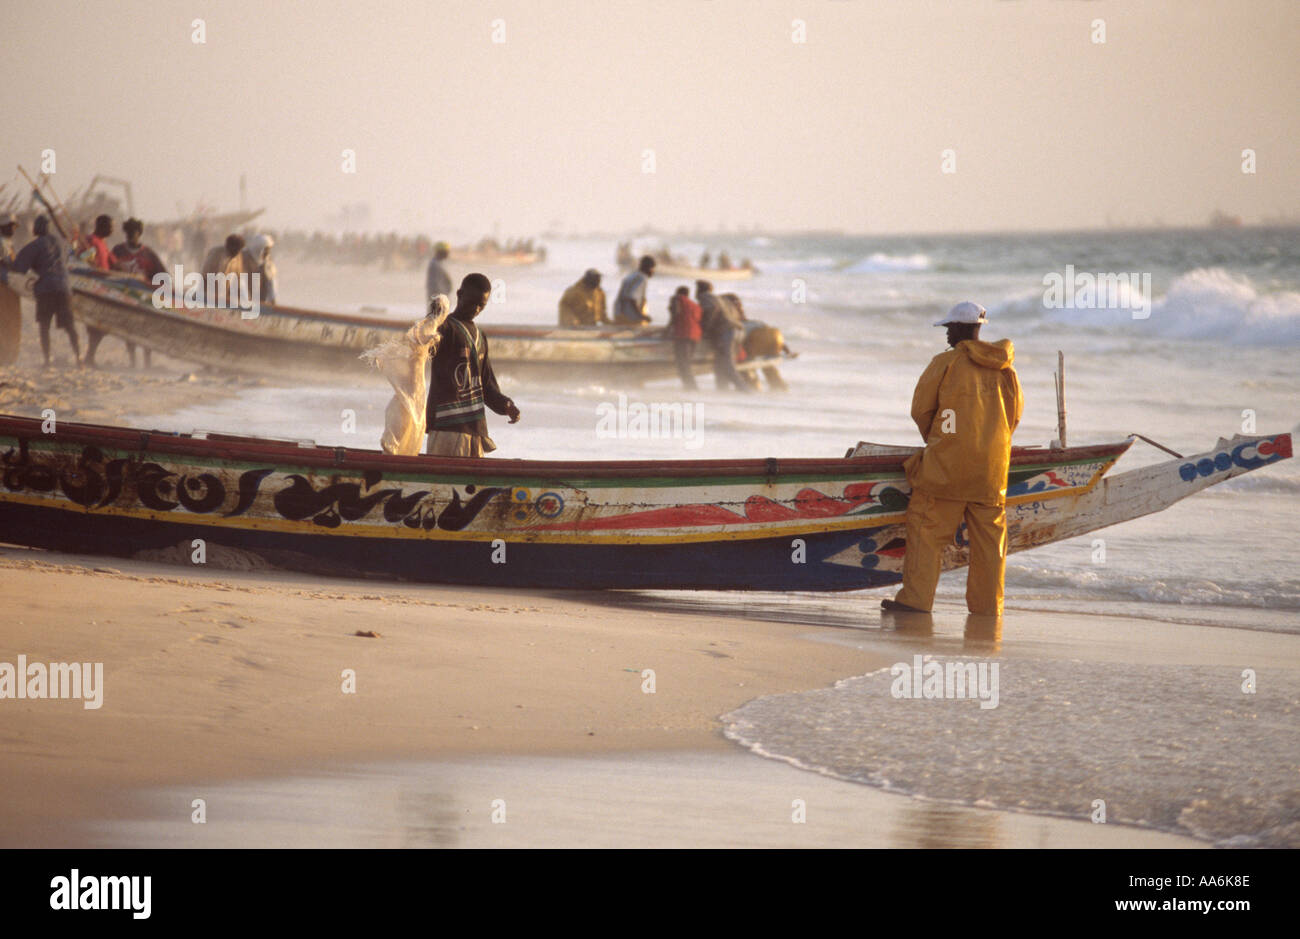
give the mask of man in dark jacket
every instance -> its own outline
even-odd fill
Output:
[[[439,338],[432,362],[432,375],[427,405],[428,454],[442,456],[481,457],[497,448],[487,433],[485,407],[510,418],[510,423],[517,423],[521,414],[512,400],[501,393],[489,359],[487,338],[473,321],[485,308],[491,293],[491,283],[484,274],[473,273],[466,276],[456,294],[457,305],[438,330]]]
[[[702,311],[702,335],[713,347],[715,386],[720,391],[732,385],[739,391],[752,392],[752,387],[742,379],[735,367],[737,353],[743,331],[743,317],[739,310],[724,298],[716,295],[710,282],[698,280],[696,284],[696,299]]]
[[[53,319],[61,330],[67,332],[77,365],[82,365],[79,340],[76,333],[71,308],[71,292],[66,263],[67,248],[62,240],[49,231],[49,218],[42,214],[33,223],[34,240],[22,248],[12,262],[1,263],[5,270],[17,273],[36,272],[38,278],[33,288],[40,341],[46,367],[50,365],[50,323]]]

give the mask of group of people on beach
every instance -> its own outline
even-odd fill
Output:
[[[694,362],[699,344],[704,341],[713,354],[713,368],[716,387],[720,390],[732,387],[745,393],[761,388],[758,368],[737,369],[737,363],[765,360],[761,368],[770,390],[787,390],[775,361],[781,356],[795,357],[778,328],[747,317],[741,300],[735,293],[715,294],[712,282],[696,280],[694,300],[689,285],[678,286],[670,300],[668,330],[674,344],[674,358],[684,389],[695,390]],[[559,325],[572,328],[611,325],[639,328],[651,324],[647,295],[648,282],[658,266],[654,256],[642,256],[636,269],[624,276],[615,299],[612,320],[609,315],[600,271],[591,269],[565,291],[559,302]]]
[[[67,333],[77,366],[96,367],[95,354],[107,334],[87,323],[87,343],[84,359],[72,314],[68,261],[79,262],[101,271],[112,272],[150,282],[167,268],[159,254],[143,241],[144,225],[138,218],[128,218],[122,226],[124,240],[108,247],[116,227],[112,215],[101,214],[85,227],[72,222],[65,241],[60,224],[45,213],[32,218],[32,239],[19,250],[15,245],[19,221],[11,214],[0,215],[0,271],[17,274],[36,274],[32,290],[36,303],[36,318],[45,365],[50,366],[50,324]],[[211,249],[202,262],[202,274],[259,274],[262,302],[275,302],[276,270],[270,251],[275,243],[270,235],[254,234],[248,239],[233,233],[222,244]],[[137,366],[137,343],[125,340],[132,368]],[[152,365],[152,349],[143,348],[144,367]]]
[[[946,328],[948,350],[934,357],[917,382],[910,413],[926,444],[903,463],[912,490],[907,511],[902,590],[881,605],[888,614],[926,614],[932,609],[945,551],[962,530],[970,553],[966,598],[971,613],[994,616],[1002,614],[1007,548],[1006,498],[1012,435],[1023,415],[1024,400],[1014,366],[1014,350],[1011,341],[986,342],[979,339],[988,312],[976,302],[961,302],[934,326]],[[487,431],[486,410],[508,416],[512,424],[521,418],[516,403],[501,392],[490,361],[487,338],[474,322],[490,300],[491,282],[481,273],[468,274],[457,291],[454,310],[443,295],[432,298],[428,317],[376,355],[398,392],[389,408],[384,447],[391,452],[419,453],[419,433],[426,433],[428,455],[479,458],[496,449]],[[684,286],[674,293],[671,307],[696,324],[708,305],[716,307],[718,300],[707,283],[702,283],[693,302]],[[424,356],[433,354],[428,396],[423,395]],[[653,258],[643,258],[638,273],[647,278],[653,272]],[[581,282],[597,290],[599,281],[588,273]],[[726,319],[725,336],[734,336],[735,328]],[[405,440],[406,452],[391,445],[397,439]],[[620,291],[620,301],[635,293]]]
[[[997,615],[1002,611],[1007,538],[1006,495],[1012,435],[1025,409],[1010,341],[982,342],[978,336],[988,314],[980,305],[964,301],[934,325],[946,327],[949,349],[932,360],[914,390],[911,414],[926,444],[903,464],[912,489],[906,517],[907,540],[901,591],[881,605],[891,613],[926,613],[932,608],[944,551],[962,528],[970,553],[966,600],[971,613]],[[488,433],[486,410],[520,421],[520,408],[501,390],[492,366],[487,337],[475,322],[491,298],[492,283],[482,272],[467,275],[456,290],[452,309],[447,271],[430,267],[428,285],[435,288],[427,316],[399,339],[372,353],[398,392],[389,408],[383,447],[394,453],[419,453],[421,436],[427,438],[426,454],[445,457],[483,457],[497,448]],[[149,280],[165,268],[159,255],[143,242],[144,224],[132,217],[123,226],[126,239],[109,248],[114,225],[111,216],[98,216],[89,234],[69,244],[51,230],[51,217],[40,214],[32,224],[33,238],[20,249],[15,249],[16,219],[0,215],[0,274],[35,272],[34,292],[42,352],[49,365],[51,323],[67,333],[75,360],[83,364],[72,314],[68,261],[71,256],[95,267]],[[709,281],[698,280],[693,300],[686,285],[678,287],[669,302],[670,328],[683,384],[695,388],[692,362],[698,342],[710,342],[717,387],[752,388],[736,369],[737,353],[792,355],[777,330],[746,319],[739,297],[715,294]],[[205,259],[204,267],[223,273],[268,272],[273,298],[274,269],[270,262],[271,238],[249,243],[233,234]],[[608,322],[599,271],[589,270],[560,299],[560,319],[565,326],[593,326]],[[614,304],[614,324],[643,327],[649,321],[645,288],[657,262],[647,255],[623,281]],[[89,327],[86,364],[91,366],[103,333]],[[767,378],[774,385],[781,380],[773,367]],[[434,253],[439,263],[447,257],[443,249]],[[425,362],[432,358],[426,389]]]

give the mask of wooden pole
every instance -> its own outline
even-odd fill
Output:
[[[56,204],[59,210],[63,214],[64,220],[71,228],[77,221],[71,214],[53,186],[52,181],[48,174],[42,174],[42,185],[46,188],[53,197]]]
[[[1067,447],[1064,365],[1064,358],[1063,351],[1058,350],[1058,370],[1055,377],[1058,426],[1058,445],[1063,449]]]
[[[68,236],[60,223],[56,212],[50,204],[38,186],[20,165],[18,170],[32,187],[35,195],[49,211],[52,220],[55,226],[65,241],[68,241]]]

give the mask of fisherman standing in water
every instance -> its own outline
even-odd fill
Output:
[[[1007,538],[1005,504],[1012,434],[1023,414],[1024,400],[1013,364],[1014,350],[1009,339],[991,343],[978,340],[981,325],[987,322],[986,310],[975,302],[958,303],[937,326],[946,326],[950,350],[935,356],[917,383],[910,413],[927,444],[903,463],[912,491],[906,517],[906,548],[903,564],[903,587],[893,600],[881,601],[884,611],[929,612],[932,608],[944,550],[964,520],[970,553],[966,597],[970,613],[990,615],[1002,614]]]
[[[484,274],[473,273],[466,276],[456,294],[457,305],[438,330],[439,338],[432,361],[432,375],[427,406],[428,455],[478,458],[496,449],[487,432],[485,408],[509,417],[511,423],[519,422],[520,412],[512,400],[501,393],[489,359],[487,338],[473,322],[486,306],[491,294],[491,283]]]

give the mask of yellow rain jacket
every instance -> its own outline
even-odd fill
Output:
[[[925,449],[904,462],[911,487],[939,499],[995,505],[1005,504],[1012,434],[1023,415],[1024,400],[1013,364],[1014,350],[1009,339],[993,343],[966,339],[953,348],[934,357],[917,383],[910,413],[926,442]]]
[[[609,323],[605,292],[599,287],[592,288],[580,281],[566,289],[559,303],[559,324],[566,327],[589,326]]]

